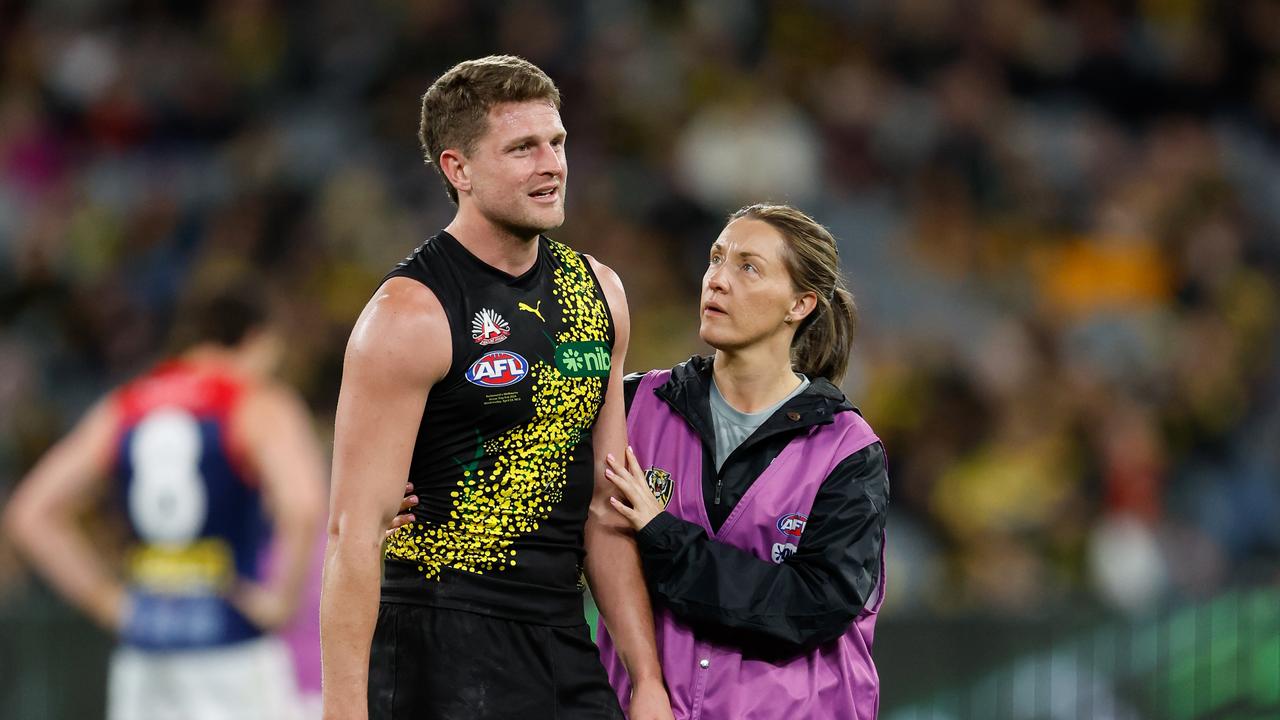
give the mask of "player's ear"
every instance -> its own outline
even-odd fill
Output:
[[[447,149],[442,151],[438,160],[438,165],[445,178],[450,182],[459,193],[470,192],[472,180],[470,174],[470,166],[468,160],[460,151],[453,149]]]

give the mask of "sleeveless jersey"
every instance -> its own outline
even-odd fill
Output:
[[[395,533],[386,545],[382,600],[415,603],[551,625],[570,625],[583,623],[581,569],[584,555],[583,530],[594,481],[592,432],[608,385],[613,337],[612,319],[603,292],[585,257],[559,243],[540,237],[536,263],[525,273],[515,278],[482,262],[445,231],[427,241],[388,275],[420,281],[434,293],[447,315],[452,346],[451,369],[428,393],[408,475],[420,500],[414,511],[416,521]]]
[[[114,398],[120,419],[114,466],[121,500],[135,543],[129,553],[126,572],[133,608],[121,636],[126,644],[146,649],[191,649],[223,645],[256,637],[262,633],[225,600],[238,579],[258,580],[260,559],[270,535],[259,491],[229,433],[230,418],[245,389],[240,379],[206,367],[174,360],[121,388]]]

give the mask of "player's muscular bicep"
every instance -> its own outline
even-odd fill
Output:
[[[620,377],[623,371],[622,361],[629,343],[630,320],[628,305],[621,279],[611,268],[598,262],[592,256],[587,256],[593,270],[600,283],[613,319],[615,340],[613,357],[614,363],[613,367]]]
[[[603,406],[593,434],[593,443],[596,450],[595,488],[590,511],[596,520],[620,527],[625,526],[625,521],[612,511],[608,499],[615,489],[604,473],[606,455],[610,453],[621,458],[627,443],[623,385],[625,357],[629,342],[629,310],[621,281],[612,269],[589,258],[609,305],[614,324],[615,340],[612,355],[612,368]]]
[[[613,443],[605,446],[612,448],[615,443],[625,447],[625,416],[623,382],[625,358],[629,345],[630,320],[628,306],[621,280],[613,270],[588,256],[606,297],[613,318],[615,339],[611,357],[612,365],[601,421],[596,427],[611,435],[600,439],[607,443]],[[620,446],[616,451],[610,450],[616,454],[622,450]]]
[[[428,289],[412,281],[395,278],[384,285],[366,307],[352,333],[347,350],[335,424],[335,432],[331,531],[339,530],[335,523],[359,522],[362,531],[376,531],[377,538],[393,516],[401,498],[420,421],[430,387],[448,371],[450,348],[447,322],[442,308]]]

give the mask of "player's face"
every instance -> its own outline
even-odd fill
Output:
[[[764,342],[779,340],[779,345],[788,349],[794,324],[788,325],[784,320],[790,312],[794,314],[798,296],[783,259],[784,241],[778,231],[764,221],[743,217],[727,225],[710,249],[708,266],[703,278],[700,311],[700,337],[718,350],[739,350]]]
[[[519,236],[533,237],[542,232],[560,226],[564,220],[564,199],[567,176],[565,149],[566,134],[558,111],[548,100],[515,103],[504,103],[489,109],[487,132],[476,141],[474,152],[468,158],[472,180],[471,197],[478,209],[487,219]]]

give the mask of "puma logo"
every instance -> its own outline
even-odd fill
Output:
[[[535,315],[544,323],[546,322],[544,317],[540,314],[540,308],[541,300],[538,300],[535,308],[523,302],[518,302],[518,310],[530,312]]]

